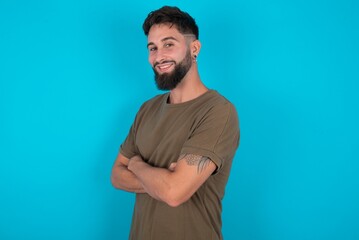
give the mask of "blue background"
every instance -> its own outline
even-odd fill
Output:
[[[0,0],[0,240],[47,239],[127,239],[135,195],[113,189],[110,182],[110,171],[120,145],[124,139],[141,103],[159,92],[155,88],[152,71],[147,61],[146,39],[140,27],[148,12],[165,4],[178,6],[194,16],[200,28],[201,51],[198,61],[202,79],[208,87],[216,89],[236,105],[241,121],[241,144],[236,156],[224,199],[223,216],[223,233],[226,240],[359,239],[359,106],[359,1],[283,1],[145,1],[68,1],[20,1]]]

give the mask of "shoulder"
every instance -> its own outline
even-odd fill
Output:
[[[209,102],[210,106],[204,118],[206,122],[221,129],[235,132],[239,132],[239,119],[237,111],[235,105],[231,102],[225,97],[216,91],[214,91],[213,96]]]
[[[223,129],[229,128],[234,130],[239,128],[239,121],[237,112],[234,105],[230,101],[215,90],[210,90],[206,95],[202,97],[200,101],[196,101],[196,103],[191,106],[191,117],[193,113],[193,122],[194,129],[212,129],[217,128],[218,130]]]
[[[225,97],[218,92],[214,90],[211,90],[211,92],[206,100],[206,104],[209,111],[210,112],[214,114],[221,114],[237,116],[237,112],[235,106]]]

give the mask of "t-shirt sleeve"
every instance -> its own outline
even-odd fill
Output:
[[[126,157],[126,158],[130,158],[138,154],[138,150],[136,144],[136,133],[138,126],[138,120],[140,113],[141,110],[143,106],[142,105],[140,109],[138,112],[132,125],[124,142],[121,144],[120,149],[120,153]]]
[[[125,140],[121,145],[120,148],[120,153],[125,156],[125,157],[130,159],[132,157],[136,155],[135,136],[135,123],[133,123]]]
[[[231,161],[239,144],[239,123],[237,113],[234,107],[231,103],[228,102],[214,106],[202,119],[183,146],[180,154],[194,154],[209,157],[217,166],[216,173],[227,161]]]

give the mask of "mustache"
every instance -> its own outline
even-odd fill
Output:
[[[153,66],[154,68],[159,64],[172,63],[176,64],[176,62],[172,60],[164,60],[166,61],[159,62],[155,62]]]

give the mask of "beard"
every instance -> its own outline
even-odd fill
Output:
[[[169,61],[174,63],[175,67],[173,71],[169,73],[165,73],[161,74],[158,73],[154,67],[153,69],[155,76],[155,81],[158,89],[161,90],[171,90],[175,88],[183,79],[191,67],[192,65],[192,60],[191,55],[189,50],[188,50],[185,57],[184,58],[181,62],[177,64],[175,61]]]

